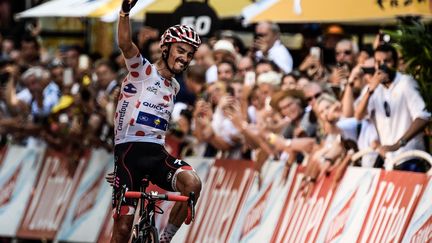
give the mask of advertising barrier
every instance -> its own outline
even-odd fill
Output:
[[[24,147],[16,146],[9,146],[5,153],[4,159],[1,163],[0,172],[0,236],[15,237],[28,202],[32,193],[33,187],[36,180],[36,176],[41,166],[43,151],[35,149],[28,149]]]
[[[79,183],[78,189],[75,193],[60,230],[57,234],[57,240],[63,242],[67,241],[72,242],[95,242],[99,234],[102,230],[102,223],[106,215],[106,211],[99,208],[111,208],[111,196],[112,192],[111,188],[104,178],[107,173],[113,171],[113,155],[102,149],[96,149],[92,151],[89,161],[82,178]]]
[[[369,205],[375,192],[375,189],[380,177],[380,170],[376,169],[354,168],[349,168],[340,184],[326,217],[323,223],[318,237],[316,242],[355,242],[357,239],[361,229],[362,225],[363,224],[358,222],[364,222]]]
[[[231,238],[231,242],[268,242],[270,240],[279,216],[283,207],[284,198],[286,198],[296,171],[296,165],[291,167],[287,179],[285,172],[286,168],[284,162],[278,161],[267,161],[263,167],[262,174],[263,181],[261,186],[259,188],[258,180],[258,176],[255,177],[254,183],[245,205],[242,210],[239,221]]]
[[[432,242],[432,177],[429,177],[428,183],[426,188],[415,211],[407,230],[405,233],[403,240],[403,243],[407,243],[409,242],[413,243],[428,242]]]
[[[214,164],[210,169],[206,184],[201,193],[203,196],[198,203],[196,210],[196,216],[195,221],[187,234],[186,242],[227,242],[232,233],[240,214],[241,209],[244,205],[247,195],[251,188],[254,174],[253,164],[252,161],[236,160],[216,160]]]
[[[411,218],[426,183],[427,178],[426,174],[396,171],[381,171],[379,182],[376,189],[365,219],[362,224],[362,229],[357,242],[363,243],[368,242],[400,242]]]
[[[21,238],[40,239],[54,239],[58,230],[59,230],[70,204],[72,198],[80,181],[88,160],[88,156],[85,156],[78,161],[70,161],[68,156],[49,149],[47,149],[43,161],[43,166],[37,177],[37,181],[33,190],[32,196],[26,208],[23,220],[18,231],[17,236]]]
[[[321,178],[307,190],[303,183],[304,167],[294,165],[289,168],[279,161],[266,161],[259,178],[252,161],[236,160],[219,160],[199,158],[184,158],[197,172],[204,185],[197,205],[195,222],[188,226],[183,225],[172,241],[174,242],[337,242],[430,242],[432,238],[432,179],[424,174],[418,173],[349,167],[340,183],[336,183],[332,174]],[[104,179],[106,173],[112,171],[113,161],[112,154],[96,148],[84,154],[79,161],[71,161],[69,156],[46,148],[34,149],[17,146],[10,146],[3,149],[3,158],[0,162],[0,237],[53,240],[57,242],[91,242],[106,243],[110,240],[113,223],[111,207],[111,189]],[[157,216],[157,225],[160,231],[166,225],[173,202],[162,204],[165,213]],[[150,190],[160,190],[153,186]]]

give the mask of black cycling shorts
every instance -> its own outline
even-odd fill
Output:
[[[123,143],[115,146],[114,151],[115,167],[114,171],[115,181],[113,195],[113,204],[115,204],[115,196],[122,186],[126,185],[128,191],[139,191],[140,189],[141,182],[145,175],[149,176],[150,181],[165,190],[170,191],[176,191],[176,178],[178,173],[185,170],[192,170],[191,166],[185,162],[172,156],[165,150],[164,146],[155,143],[139,142],[131,142],[127,143]],[[126,200],[126,205],[136,206],[136,200]]]

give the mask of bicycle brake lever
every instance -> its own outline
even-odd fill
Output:
[[[189,195],[188,206],[190,207],[191,211],[191,221],[194,221],[195,215],[195,194],[194,192],[190,192]]]
[[[123,185],[120,191],[120,195],[118,199],[117,198],[118,202],[118,203],[116,207],[116,211],[114,217],[115,219],[120,216],[121,206],[123,201],[125,201],[125,197],[124,197],[126,190],[127,190],[126,185]]]

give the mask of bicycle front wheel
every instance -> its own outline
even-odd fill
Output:
[[[159,239],[158,232],[157,228],[154,226],[150,226],[144,229],[143,242],[146,243],[159,243]]]

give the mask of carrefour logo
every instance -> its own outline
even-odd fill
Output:
[[[137,89],[136,88],[133,84],[129,83],[130,84],[125,85],[123,89],[124,93],[124,95],[126,98],[130,98],[131,97],[135,94],[137,93]]]

